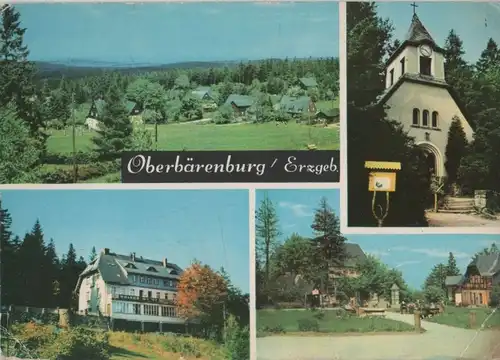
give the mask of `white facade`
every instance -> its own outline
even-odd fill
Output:
[[[427,40],[417,44],[414,40],[405,42],[402,49],[397,50],[397,55],[387,64],[385,81],[386,85],[386,92],[383,97],[383,101],[388,108],[387,113],[388,119],[396,121],[402,125],[404,129],[427,154],[432,154],[433,158],[435,175],[439,177],[446,176],[445,165],[446,159],[445,155],[448,138],[448,133],[454,117],[459,118],[464,131],[469,142],[473,140],[473,131],[464,114],[452,95],[445,80],[445,59],[441,49]],[[414,16],[411,29],[416,32],[423,31],[429,36],[416,16]]]

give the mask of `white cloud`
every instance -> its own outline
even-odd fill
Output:
[[[421,261],[411,260],[409,261],[404,261],[399,263],[394,267],[397,268],[398,268],[409,265],[413,265],[421,263]]]
[[[471,258],[472,255],[466,252],[434,248],[419,248],[399,247],[395,247],[390,249],[390,250],[406,252],[410,252],[414,253],[421,254],[431,257],[444,258],[448,258],[450,252],[452,252],[455,258],[460,259]]]
[[[285,208],[291,210],[293,214],[297,217],[308,217],[313,215],[313,214],[310,207],[306,205],[302,204],[286,202],[280,202],[279,205],[280,207]]]

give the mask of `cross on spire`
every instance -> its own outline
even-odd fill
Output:
[[[413,13],[415,16],[416,12],[416,8],[419,6],[414,2],[409,5],[413,7]]]

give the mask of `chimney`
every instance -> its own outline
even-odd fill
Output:
[[[165,258],[163,260],[163,265],[166,269],[168,262],[167,260],[169,259]]]
[[[136,253],[134,252],[132,252],[130,256],[132,261],[135,262],[136,257]]]
[[[109,248],[105,248],[101,250],[101,254],[108,255],[109,255],[110,250]]]

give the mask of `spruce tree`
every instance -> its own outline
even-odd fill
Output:
[[[89,262],[91,262],[96,259],[97,255],[96,249],[94,245],[91,250],[91,252],[89,256]]]
[[[461,161],[465,157],[467,153],[468,142],[460,120],[458,117],[454,117],[448,132],[448,138],[445,153],[446,159],[445,166],[447,173],[447,178],[449,183],[452,184],[457,181],[458,171]]]
[[[133,130],[133,127],[122,95],[116,85],[112,86],[104,99],[105,103],[102,116],[100,120],[98,134],[93,139],[102,160],[112,160],[120,157],[121,152],[130,148]]]
[[[17,257],[18,248],[13,240],[13,235],[11,231],[12,219],[8,210],[2,207],[2,201],[0,197],[0,254],[1,258],[0,265],[0,282],[2,286],[1,297],[1,303],[5,305],[15,304],[16,300],[18,300],[18,296],[16,295],[18,288],[16,284],[19,279],[16,265],[18,264]]]
[[[264,263],[265,272],[264,273],[264,279],[266,283],[269,281],[270,271],[270,259],[278,243],[278,238],[281,234],[279,228],[279,219],[273,203],[267,196],[262,201],[256,213],[256,254],[261,264]]]
[[[500,50],[496,42],[491,38],[488,41],[486,49],[482,51],[481,55],[479,59],[476,64],[476,72],[483,74],[490,69],[495,66],[500,66]]]
[[[460,275],[460,269],[458,268],[456,260],[453,253],[451,251],[449,254],[447,266],[447,276],[456,276]]]
[[[0,7],[1,16],[0,33],[0,106],[5,106],[13,101],[15,104],[19,117],[24,120],[29,129],[31,136],[36,139],[40,149],[44,149],[46,137],[43,131],[44,127],[44,123],[37,99],[36,89],[34,85],[35,69],[34,65],[27,59],[29,53],[28,49],[24,44],[24,36],[26,29],[21,27],[19,12],[11,5],[5,4]]]

